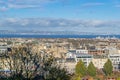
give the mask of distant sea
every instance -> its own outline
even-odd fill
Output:
[[[16,34],[0,34],[0,38],[101,38],[99,37],[104,38],[120,38],[120,35],[32,35],[24,34],[26,35]]]

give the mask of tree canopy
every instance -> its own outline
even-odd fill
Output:
[[[88,67],[87,71],[90,76],[96,76],[96,69],[93,63],[91,61]]]
[[[82,76],[85,76],[87,73],[87,69],[83,62],[82,61],[81,59],[77,64],[75,70],[76,74],[78,74]]]
[[[104,65],[103,70],[104,72],[107,76],[112,74],[113,68],[112,63],[109,58],[106,63]]]

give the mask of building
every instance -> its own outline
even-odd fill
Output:
[[[88,50],[83,49],[80,49],[76,50],[76,53],[88,54]]]
[[[66,58],[65,60],[63,59],[56,59],[58,66],[59,64],[61,68],[65,68],[69,73],[69,74],[73,74],[75,71],[75,67],[77,63],[76,64],[75,58]]]
[[[120,54],[109,54],[108,57],[111,61],[113,65],[113,69],[117,71],[120,70]]]
[[[87,51],[83,50],[77,50],[79,51],[75,50],[73,50],[69,51],[66,55],[66,58],[72,58],[70,59],[74,58],[76,63],[81,60],[82,60],[87,67],[89,64],[92,60],[93,56],[91,54],[87,54]],[[81,53],[82,52],[84,53]]]
[[[93,58],[92,61],[95,67],[99,69],[102,69],[105,63],[106,63],[108,59],[106,58]]]
[[[83,61],[86,66],[88,66],[91,61],[92,61],[93,57],[92,55],[88,54],[76,53],[76,57],[75,58],[76,62],[77,62],[81,60]]]
[[[118,49],[114,47],[110,47],[109,50],[109,54],[118,53],[119,53],[119,50]]]
[[[93,50],[89,50],[88,53],[94,55],[101,55],[105,53],[107,51],[103,50],[91,49]]]
[[[6,46],[0,46],[0,56],[1,56],[5,55],[8,51],[8,47]]]
[[[60,63],[60,65],[61,67],[66,69],[69,73],[69,74],[73,74],[75,71],[75,67],[77,63],[73,61],[73,58],[72,61],[67,61],[67,59],[65,63]]]
[[[92,60],[93,56],[90,54],[86,54],[89,52],[86,50],[69,50],[69,51],[66,55],[66,61],[63,63],[61,63],[61,66],[67,69],[67,70],[70,74],[75,72],[75,67],[78,61],[82,60],[84,62],[85,66],[88,66],[89,64]]]
[[[81,54],[88,54],[88,50],[82,49],[78,49],[76,50],[69,50],[67,54],[66,55],[67,58],[75,58],[76,53]]]
[[[66,58],[75,58],[76,56],[76,50],[69,50],[66,54]]]

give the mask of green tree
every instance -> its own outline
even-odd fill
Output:
[[[96,69],[93,63],[91,61],[88,67],[87,71],[89,75],[94,77],[95,75],[96,77]]]
[[[117,80],[120,80],[120,77],[118,77]]]
[[[104,65],[103,70],[104,72],[107,76],[112,74],[113,68],[112,63],[109,58],[106,63]]]
[[[75,70],[76,74],[83,76],[85,76],[87,73],[87,69],[83,62],[82,61],[81,59],[77,64]]]
[[[79,76],[74,79],[76,80],[81,80],[81,77]]]

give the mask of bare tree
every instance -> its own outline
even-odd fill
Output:
[[[53,55],[51,55],[47,54],[44,50],[38,53],[34,53],[31,51],[31,47],[28,46],[26,47],[13,48],[11,53],[10,53],[5,57],[4,55],[4,59],[6,62],[7,66],[6,66],[10,71],[10,78],[13,80],[25,80],[23,79],[27,80],[25,79],[30,80],[37,80],[38,77],[44,78],[50,80],[46,77],[49,77],[47,76],[51,74],[56,75],[52,73],[51,70],[54,69],[55,71],[55,68],[57,73],[57,68],[60,72],[60,68],[58,68],[58,64],[57,66],[54,56],[53,58]],[[42,80],[41,78],[40,80]]]
[[[40,74],[41,71],[42,73],[42,61],[41,54],[36,53],[32,53],[30,47],[18,47],[20,48],[15,48],[11,49],[14,50],[5,57],[4,55],[3,60],[5,61],[2,61],[2,65],[4,65],[3,69],[6,68],[8,68],[10,71],[11,73],[9,74],[13,76],[11,77],[14,78],[17,76],[15,75],[20,75],[28,79],[31,79],[38,74]]]

